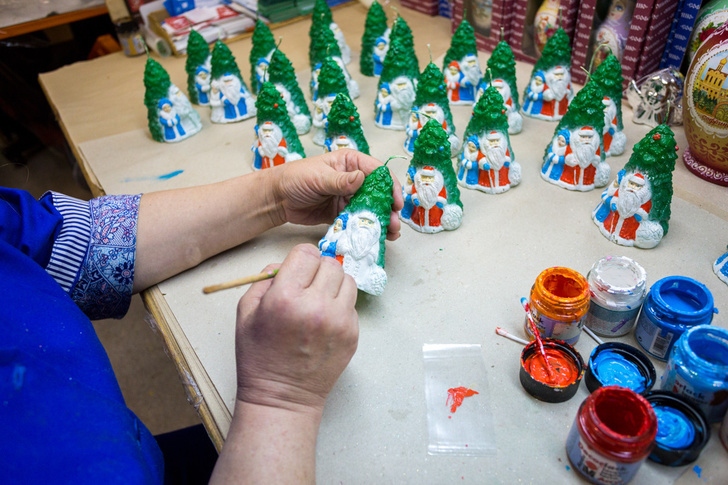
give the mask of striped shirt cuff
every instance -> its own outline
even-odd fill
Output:
[[[62,228],[53,246],[50,259],[46,270],[68,294],[75,285],[82,266],[87,255],[89,246],[90,222],[90,211],[89,202],[81,200],[51,191],[54,206],[59,211],[63,218]]]

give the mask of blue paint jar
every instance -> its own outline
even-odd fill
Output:
[[[639,394],[643,394],[651,389],[656,380],[656,374],[654,366],[646,355],[633,346],[618,342],[608,342],[599,345],[593,349],[589,359],[584,380],[590,393],[603,386],[616,385],[628,388]]]
[[[687,330],[678,340],[672,348],[666,369],[661,379],[662,383],[661,388],[682,396],[702,411],[710,423],[722,421],[728,409],[728,330],[710,325],[700,325]]]
[[[635,330],[635,336],[640,345],[651,355],[659,360],[666,361],[674,344],[686,330],[696,325],[709,324],[717,311],[714,307],[714,301],[711,293],[705,285],[691,278],[680,276],[671,276],[662,279],[653,284],[642,306]]]

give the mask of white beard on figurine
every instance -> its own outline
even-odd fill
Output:
[[[486,146],[485,157],[492,170],[498,171],[503,166],[506,156],[506,146],[504,137],[501,133],[495,132],[491,132],[486,136],[485,145],[481,140],[481,146]]]
[[[642,207],[652,198],[652,190],[650,182],[642,174],[632,173],[624,176],[619,186],[617,195],[613,201],[619,215],[619,221],[613,233],[609,234],[602,225],[599,229],[611,240],[621,245],[639,247],[645,249],[653,248],[659,243],[664,234],[664,230],[659,222],[649,220],[649,214]],[[634,234],[634,240],[621,238],[620,233],[621,229],[626,220],[636,215],[640,217],[639,225]]]
[[[500,93],[504,101],[504,109],[505,107],[508,121],[508,134],[516,134],[521,132],[523,120],[522,116],[515,108],[513,103],[511,90],[509,85],[504,79],[494,79],[492,84]],[[507,103],[510,99],[510,104]]]
[[[283,135],[281,129],[276,125],[267,121],[259,130],[259,142],[260,144],[258,148],[260,155],[272,159],[278,154],[279,145],[283,139]]]
[[[414,180],[419,200],[419,205],[428,210],[435,206],[438,201],[438,195],[442,190],[444,186],[444,179],[442,175],[439,171],[424,171],[424,170],[417,173]]]
[[[308,133],[311,127],[311,119],[303,113],[300,113],[300,108],[295,105],[292,100],[291,94],[287,88],[281,84],[275,84],[276,89],[277,89],[286,105],[288,113],[296,131],[299,135]]]
[[[391,104],[393,112],[392,123],[391,127],[396,129],[403,130],[408,122],[409,118],[409,114],[412,108],[415,98],[415,88],[411,79],[401,76],[394,79],[390,84],[392,89],[391,96],[392,99]]]
[[[572,151],[576,160],[578,165],[583,169],[593,164],[598,163],[599,157],[596,153],[599,147],[599,138],[594,130],[589,127],[583,127],[572,134],[571,139]]]
[[[344,255],[342,264],[344,272],[353,277],[359,289],[376,296],[382,293],[387,282],[387,276],[383,268],[378,265],[380,247],[381,225],[376,215],[369,211],[364,210],[350,215],[344,234],[340,237],[337,249],[337,253]]]
[[[412,218],[403,220],[419,232],[432,234],[447,230],[453,230],[458,228],[462,222],[463,211],[459,205],[447,202],[447,196],[441,196],[444,186],[444,176],[437,170],[427,166],[419,169],[416,173],[413,180],[416,194],[413,194],[413,200],[416,196],[418,202],[414,210],[416,211]],[[431,225],[430,211],[438,211],[442,210],[441,216]],[[443,205],[441,209],[435,206],[439,203]]]
[[[615,102],[606,95],[603,100],[603,104],[605,105],[604,112],[605,123],[604,130],[604,135],[606,136],[611,127],[614,131],[610,145],[607,147],[605,141],[605,156],[617,156],[624,153],[626,145],[626,136],[623,132],[619,130],[617,126],[612,124],[617,115],[617,108]]]
[[[332,22],[329,26],[334,35],[334,37],[337,43],[342,55],[342,59],[345,64],[349,64],[351,61],[351,50],[345,40],[343,32],[335,22]]]
[[[557,101],[561,100],[568,95],[570,95],[569,89],[570,81],[570,74],[561,66],[557,66],[545,72],[546,79],[546,83],[554,94],[554,99]],[[562,115],[565,113],[558,113]]]
[[[313,127],[314,127],[313,142],[318,145],[325,147],[327,118],[334,100],[335,100],[336,94],[330,94],[325,98],[319,98],[314,104]]]
[[[357,81],[352,78],[346,67],[344,60],[341,57],[335,56],[331,58],[337,63],[337,64],[341,69],[344,75],[349,93],[349,95],[352,100],[358,98],[360,94],[360,89]]]
[[[226,75],[221,78],[222,82],[218,85],[222,96],[235,106],[242,96],[241,90],[242,84],[236,76],[232,75]]]
[[[474,55],[467,55],[460,60],[460,68],[464,77],[473,87],[477,86],[480,81],[482,74],[478,58]]]
[[[200,131],[202,127],[200,116],[198,112],[193,108],[186,95],[175,85],[171,83],[168,93],[168,98],[172,103],[175,110],[180,117],[180,123],[189,136]]]

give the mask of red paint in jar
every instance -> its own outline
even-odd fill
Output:
[[[602,485],[627,483],[632,479],[653,448],[657,429],[657,419],[652,407],[644,397],[627,388],[616,386],[606,386],[598,389],[583,401],[580,407],[566,443],[566,450],[570,461],[575,469],[591,482]]]

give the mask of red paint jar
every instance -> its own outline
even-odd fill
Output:
[[[602,485],[627,483],[632,479],[653,448],[657,429],[657,419],[652,407],[646,399],[629,389],[617,386],[606,386],[596,390],[582,403],[568,437],[566,445],[567,455],[574,468],[591,482]]]

